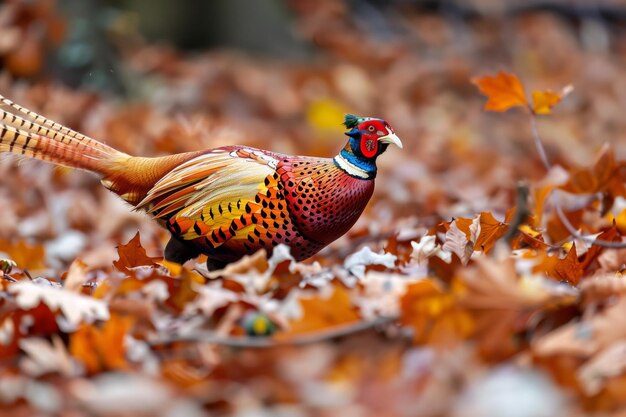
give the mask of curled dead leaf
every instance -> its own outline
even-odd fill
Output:
[[[15,295],[15,300],[18,306],[23,309],[31,309],[36,307],[41,303],[45,304],[53,311],[59,310],[63,315],[69,324],[76,325],[83,321],[91,323],[98,320],[107,320],[109,317],[109,311],[105,302],[89,297],[71,292],[59,287],[43,284],[37,284],[31,281],[18,281],[10,285],[8,289],[8,293]]]
[[[75,259],[70,266],[64,281],[64,288],[69,291],[76,292],[80,292],[82,286],[86,281],[86,275],[88,268],[87,264],[79,259]]]
[[[457,255],[463,265],[467,265],[474,250],[474,242],[469,240],[464,232],[459,229],[455,220],[451,224],[445,236],[445,241],[442,248],[444,251],[448,251]]]

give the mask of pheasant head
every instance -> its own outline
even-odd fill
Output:
[[[401,148],[403,147],[402,142],[396,134],[391,126],[385,120],[367,117],[361,117],[350,114],[345,115],[344,125],[350,130],[346,134],[349,138],[348,143],[334,159],[336,164],[344,171],[351,176],[366,179],[371,179],[375,178],[377,170],[376,165],[376,160],[378,156],[385,152],[390,144],[394,144]]]

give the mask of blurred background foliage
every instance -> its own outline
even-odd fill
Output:
[[[341,120],[345,112],[383,117],[389,120],[403,139],[406,149],[378,162],[386,187],[377,191],[374,212],[381,216],[400,215],[437,219],[489,211],[503,215],[513,202],[509,185],[520,179],[540,179],[544,171],[531,144],[527,122],[517,114],[492,115],[482,112],[483,99],[470,81],[472,77],[504,69],[518,74],[529,89],[555,89],[571,84],[576,88],[554,115],[539,122],[550,159],[565,166],[590,163],[604,142],[611,141],[618,159],[626,157],[626,121],[622,109],[626,107],[626,78],[623,69],[626,46],[626,7],[622,1],[526,0],[255,0],[173,1],[160,0],[5,0],[0,7],[0,92],[14,100],[134,155],[156,155],[240,143],[292,154],[333,155],[343,144]],[[4,234],[11,237],[17,227],[9,225]],[[498,176],[492,173],[497,160]]]
[[[608,141],[620,161],[626,159],[626,71],[626,6],[622,0],[343,0],[5,0],[0,3],[0,93],[25,106],[131,154],[147,156],[241,144],[292,154],[332,156],[346,143],[340,123],[345,112],[386,118],[404,142],[404,150],[392,149],[380,159],[376,193],[355,228],[311,260],[326,266],[339,265],[361,246],[391,250],[408,260],[412,242],[452,218],[471,218],[484,211],[501,221],[516,202],[515,184],[522,179],[540,189],[552,185],[534,149],[528,119],[515,110],[502,115],[483,112],[483,99],[469,79],[503,69],[518,74],[529,90],[575,88],[550,116],[537,121],[550,161],[574,172],[577,164],[589,165]],[[288,347],[282,350],[241,351],[172,356],[162,372],[204,408],[236,411],[233,415],[307,415],[296,410],[291,414],[272,405],[302,403],[322,416],[535,416],[590,415],[584,410],[625,410],[624,371],[603,392],[586,394],[572,402],[578,413],[563,405],[570,396],[581,354],[543,361],[563,390],[539,374],[511,369],[509,359],[523,351],[529,353],[516,364],[533,362],[527,346],[534,335],[570,320],[596,320],[584,307],[573,307],[545,323],[502,318],[502,308],[476,310],[481,333],[457,350],[431,348],[457,335],[459,306],[445,285],[455,273],[442,264],[435,272],[437,280],[422,280],[407,300],[409,316],[416,318],[420,346],[409,347],[405,339],[368,334],[308,348]],[[118,257],[115,246],[141,232],[141,242],[150,255],[161,253],[168,234],[146,216],[131,211],[92,176],[41,163],[0,159],[0,251],[32,273],[58,277],[79,256],[99,281],[115,275],[111,263]],[[597,209],[583,211],[575,200],[565,207],[576,226],[594,225],[588,232],[600,230],[613,220]],[[552,212],[545,211],[546,237],[557,243],[569,235]],[[133,390],[127,390],[130,405],[160,405],[165,400],[147,389],[148,400],[138,401]],[[623,356],[607,365],[606,375],[613,376]],[[81,395],[102,390],[72,384]],[[501,406],[497,412],[475,413],[494,403]],[[128,416],[127,405],[103,400],[101,405],[117,405]],[[526,311],[527,288],[523,288],[520,309]],[[497,293],[482,297],[486,303],[504,297]],[[261,414],[248,412],[254,406],[271,408]],[[614,265],[623,274],[623,252]],[[602,326],[610,330],[624,327],[621,322]],[[371,299],[388,302],[373,289]],[[38,405],[44,402],[38,390],[33,393]],[[254,315],[243,331],[258,324]],[[144,380],[137,379],[135,390],[147,386]],[[108,385],[119,392],[117,379]],[[615,204],[615,216],[625,207]],[[399,283],[407,276],[391,275]],[[397,294],[389,303],[397,308]]]
[[[345,60],[359,62],[358,57],[367,60],[366,54],[371,53],[371,59],[389,54],[395,48],[402,47],[428,59],[453,53],[474,55],[499,50],[500,54],[515,55],[514,35],[509,24],[524,24],[525,17],[542,15],[567,28],[585,50],[622,53],[626,47],[622,39],[626,21],[626,6],[618,0],[583,1],[565,0],[544,1],[504,0],[348,0],[344,1],[284,0],[217,0],[201,2],[186,0],[174,2],[166,0],[5,0],[1,9],[0,24],[2,35],[0,46],[1,66],[17,77],[30,78],[53,77],[72,87],[90,87],[108,92],[129,93],[124,65],[125,54],[147,44],[168,45],[177,51],[194,53],[228,49],[255,56],[304,62],[312,62],[329,52]],[[358,32],[375,42],[375,50],[367,49],[368,40],[358,38]],[[490,40],[484,36],[496,30],[497,36]],[[343,48],[353,48],[351,52],[341,54]],[[345,39],[350,31],[355,38]]]

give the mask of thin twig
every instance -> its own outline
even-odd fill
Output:
[[[528,206],[528,200],[529,190],[528,186],[524,181],[520,181],[517,185],[516,213],[514,217],[510,223],[509,228],[502,239],[510,245],[512,241],[519,233],[519,226],[522,225],[530,213]]]
[[[17,282],[17,280],[9,275],[3,272],[2,273],[2,278],[10,282]]]
[[[594,245],[609,248],[626,248],[626,242],[611,242],[580,234],[576,228],[574,227],[566,216],[562,209],[557,195],[553,202],[558,218],[572,236],[575,238]],[[529,114],[531,122],[531,128],[535,145],[540,158],[547,171],[549,171],[552,167],[549,161],[538,131],[536,120],[536,115],[529,105]]]
[[[393,322],[397,318],[393,317],[383,317],[370,321],[361,321],[354,323],[335,327],[310,334],[291,337],[287,339],[278,339],[271,337],[227,336],[222,336],[212,332],[198,332],[188,335],[176,335],[151,341],[150,345],[164,345],[177,342],[201,342],[236,348],[269,348],[281,346],[299,346],[317,343],[339,338],[354,334]]]
[[[546,170],[546,171],[550,171],[552,167],[548,159],[547,154],[544,147],[539,134],[536,120],[536,116],[533,110],[531,108],[530,111],[531,129],[533,136],[535,146],[541,160]]]
[[[612,242],[591,237],[592,236],[585,236],[580,234],[571,223],[563,211],[557,201],[554,204],[558,217],[567,230],[571,234],[576,238],[592,244],[608,248],[615,248],[617,249],[626,248],[626,242]]]

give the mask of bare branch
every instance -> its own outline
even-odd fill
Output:
[[[177,342],[201,342],[236,348],[269,348],[281,346],[298,346],[312,344],[331,340],[343,337],[391,323],[397,318],[394,317],[381,317],[372,321],[361,321],[341,326],[336,326],[330,329],[299,336],[292,337],[287,339],[278,339],[271,337],[231,336],[222,336],[212,332],[197,332],[187,335],[176,335],[169,337],[160,339],[158,338],[150,342],[151,345],[164,345]]]

